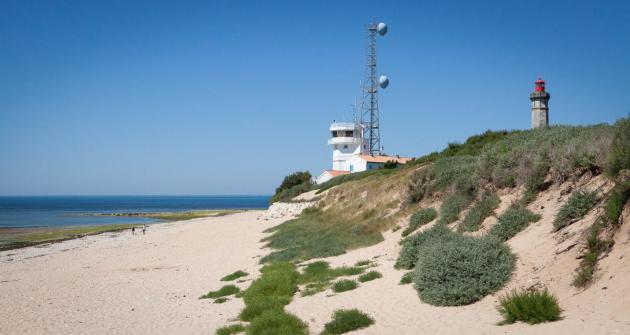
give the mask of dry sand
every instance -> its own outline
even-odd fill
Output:
[[[213,334],[215,329],[224,325],[229,318],[235,317],[243,306],[242,300],[238,299],[215,305],[211,300],[198,300],[199,296],[224,284],[219,278],[237,270],[243,270],[257,276],[263,230],[278,223],[278,220],[258,221],[261,210],[220,217],[199,219],[174,223],[152,225],[146,235],[131,236],[130,232],[92,236],[38,248],[34,247],[0,253],[0,334]],[[236,284],[245,288],[250,282]]]
[[[41,248],[30,248],[0,253],[0,313],[0,334],[210,334],[236,317],[243,306],[242,299],[232,299],[222,305],[198,299],[201,294],[222,287],[221,277],[236,270],[244,270],[252,274],[245,279],[258,276],[258,258],[266,253],[259,240],[267,235],[262,231],[287,219],[257,220],[261,213],[253,211],[228,216],[193,220],[152,226],[146,235],[132,236],[128,233],[106,234],[55,244]],[[532,225],[508,242],[519,257],[515,276],[505,289],[473,305],[458,307],[436,307],[422,303],[411,285],[397,285],[404,272],[392,268],[399,251],[400,232],[386,232],[383,243],[326,259],[333,265],[353,265],[359,260],[374,259],[383,278],[362,284],[355,290],[334,295],[330,290],[308,297],[296,296],[286,309],[308,323],[310,331],[315,334],[320,332],[334,310],[341,308],[358,308],[370,314],[377,321],[374,325],[351,334],[630,334],[630,236],[630,224],[625,224],[617,235],[614,251],[602,260],[597,283],[582,293],[569,285],[578,261],[579,244],[565,252],[555,253],[581,238],[578,234],[551,234],[551,220],[563,200],[561,187],[555,187],[529,207],[544,216],[542,221]],[[497,327],[500,317],[496,309],[498,295],[510,289],[543,285],[559,297],[565,318],[557,322],[533,326],[520,323]],[[570,227],[576,231],[590,219],[586,218]],[[243,288],[249,285],[248,281],[237,285]],[[630,219],[626,210],[626,222]]]

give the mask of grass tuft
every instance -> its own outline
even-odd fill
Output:
[[[415,272],[411,271],[406,273],[401,277],[399,284],[400,285],[411,284],[413,281],[413,277],[414,273]]]
[[[232,281],[242,277],[244,277],[250,275],[246,272],[239,270],[227,275],[220,279],[222,281]]]
[[[440,215],[439,224],[449,224],[456,221],[459,217],[460,212],[467,207],[470,202],[471,201],[469,197],[458,194],[453,194],[445,198],[440,208]]]
[[[264,311],[272,309],[282,311],[284,305],[288,304],[297,290],[297,283],[299,275],[293,264],[285,262],[266,265],[261,269],[262,276],[254,281],[249,288],[244,291],[243,297],[246,307],[241,311],[240,318],[244,321],[251,321],[260,316]]]
[[[358,283],[354,280],[347,279],[343,279],[334,283],[332,288],[334,292],[338,293],[347,291],[355,289],[358,287]]]
[[[568,200],[563,205],[556,216],[553,223],[554,231],[557,231],[584,217],[597,203],[598,199],[596,192],[577,191],[572,193]]]
[[[322,335],[333,335],[346,333],[355,330],[367,327],[374,324],[374,320],[368,315],[356,309],[345,310],[341,309],[334,312],[332,316],[332,320],[326,324]]]
[[[437,217],[437,213],[435,209],[431,208],[424,208],[426,209],[421,209],[417,211],[412,215],[410,219],[409,225],[402,233],[403,238],[416,230],[420,227],[432,221]]]
[[[368,266],[372,264],[372,261],[370,260],[362,260],[357,262],[356,262],[355,266],[358,267],[364,266]]]
[[[522,321],[531,324],[536,324],[544,322],[556,321],[560,319],[562,311],[559,306],[556,298],[546,290],[540,291],[524,291],[520,292],[514,291],[507,295],[500,298],[500,305],[498,309],[504,318],[501,324],[510,324],[518,321]]]
[[[220,289],[216,291],[211,291],[200,297],[199,299],[203,299],[212,298],[214,299],[223,297],[239,293],[241,291],[240,290],[237,286],[233,285],[225,285]]]
[[[216,334],[217,335],[231,335],[239,333],[245,332],[246,328],[243,324],[232,324],[234,325],[227,326],[217,329]]]
[[[489,235],[494,236],[503,241],[507,241],[508,240],[526,228],[529,224],[540,220],[541,216],[533,213],[526,208],[518,204],[514,204],[504,213],[498,218],[498,223],[492,227],[488,233]]]
[[[382,277],[382,274],[380,272],[376,271],[371,271],[369,272],[364,274],[358,277],[358,281],[361,282],[365,282],[380,278]]]
[[[474,207],[472,207],[465,217],[463,221],[458,225],[457,230],[460,232],[473,232],[478,230],[485,219],[493,214],[495,209],[499,206],[500,200],[497,196],[493,195],[489,195],[485,194],[482,198]]]
[[[430,243],[440,242],[455,236],[455,234],[449,230],[446,226],[438,224],[424,231],[412,235],[405,239],[400,254],[394,267],[411,270],[415,267],[419,253],[419,249]]]
[[[247,330],[247,335],[306,335],[308,332],[306,324],[294,315],[287,313],[282,310],[272,310],[274,309],[265,311],[251,322]]]
[[[221,297],[214,300],[215,305],[216,304],[221,304],[226,302],[230,300],[229,299],[225,297]]]

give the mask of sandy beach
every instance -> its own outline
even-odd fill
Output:
[[[210,300],[199,300],[198,296],[222,286],[221,277],[236,270],[243,270],[251,274],[239,286],[244,289],[258,273],[260,256],[267,253],[260,241],[266,235],[263,231],[287,219],[258,220],[263,211],[250,211],[232,215],[153,225],[146,235],[131,236],[129,232],[104,234],[38,247],[32,247],[0,253],[0,287],[1,305],[0,334],[211,334],[237,316],[243,305],[242,299],[232,299],[222,304],[215,304]],[[358,289],[334,295],[330,290],[308,297],[295,296],[293,301],[286,309],[308,323],[311,334],[319,333],[334,310],[341,308],[358,308],[370,314],[376,321],[375,325],[352,334],[556,334],[561,333],[584,334],[630,334],[630,304],[627,279],[630,274],[630,265],[621,261],[629,245],[630,233],[626,227],[619,235],[618,248],[602,262],[602,279],[587,291],[580,293],[568,285],[576,262],[575,255],[568,252],[561,255],[563,262],[553,261],[553,268],[544,270],[545,266],[552,266],[548,257],[540,257],[556,247],[550,240],[531,248],[539,235],[548,233],[549,220],[542,220],[512,240],[509,244],[520,257],[516,273],[507,288],[472,305],[457,307],[435,307],[421,302],[412,286],[397,284],[404,272],[393,269],[399,248],[400,232],[385,232],[385,242],[327,259],[332,265],[352,265],[360,260],[373,259],[379,264],[374,268],[383,274],[383,278],[361,284]],[[507,326],[497,326],[500,317],[496,309],[498,294],[515,287],[524,287],[533,277],[544,283],[558,296],[564,311],[564,319],[557,322],[532,326],[520,323]],[[551,205],[542,215],[551,216],[554,210]],[[615,276],[607,273],[608,266],[614,268]]]

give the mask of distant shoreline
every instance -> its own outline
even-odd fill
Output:
[[[130,229],[135,226],[149,225],[163,222],[182,221],[200,218],[225,216],[247,211],[246,209],[215,209],[211,210],[204,210],[173,212],[161,212],[157,213],[143,212],[113,213],[87,213],[79,215],[92,216],[142,217],[154,219],[158,221],[143,223],[125,223],[104,225],[34,226],[28,226],[22,227],[18,226],[4,227],[0,227],[0,251],[11,250],[49,243],[57,243],[87,236],[111,232],[118,232]]]

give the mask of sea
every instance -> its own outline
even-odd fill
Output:
[[[268,207],[269,196],[0,196],[0,228],[53,227],[87,225],[100,225],[134,223],[151,223],[159,220],[149,218],[116,216],[94,216],[89,214],[127,213],[150,212],[179,212],[197,210],[230,209],[263,209]]]

